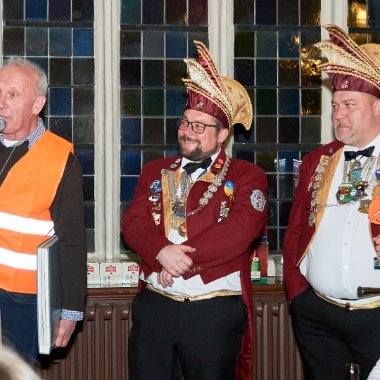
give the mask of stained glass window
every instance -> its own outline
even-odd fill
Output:
[[[265,0],[234,0],[235,45],[234,75],[249,91],[254,109],[254,118],[251,130],[247,132],[240,127],[235,127],[233,150],[233,156],[255,162],[267,172],[270,190],[269,195],[268,232],[269,250],[280,252],[293,196],[293,163],[302,158],[303,153],[311,150],[318,146],[321,140],[321,76],[316,67],[321,55],[312,45],[320,40],[320,0]]]
[[[195,54],[192,42],[195,38],[208,44],[208,25],[207,16],[208,4],[207,0],[121,0],[120,62],[121,106],[120,114],[121,140],[120,162],[121,170],[121,187],[120,191],[121,215],[134,193],[134,189],[143,164],[149,161],[177,153],[177,135],[176,118],[182,115],[186,100],[186,91],[181,79],[186,76],[186,66],[182,59]]]
[[[84,174],[85,218],[87,233],[88,252],[94,252],[94,96],[94,35],[93,31],[94,13],[94,7],[93,0],[3,0],[3,59],[13,56],[22,56],[40,65],[47,73],[49,85],[46,104],[42,115],[46,127],[74,144],[75,153],[81,164]]]

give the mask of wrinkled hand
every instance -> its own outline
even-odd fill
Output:
[[[173,277],[178,277],[182,275],[186,272],[191,268],[193,264],[192,259],[188,255],[188,253],[193,253],[196,249],[186,245],[180,244],[172,244],[162,248],[156,257],[157,260],[166,271]],[[163,275],[166,277],[166,274]]]
[[[380,234],[378,235],[373,239],[374,245],[375,250],[378,258],[380,261]]]
[[[75,321],[60,319],[59,324],[57,335],[55,339],[54,345],[56,348],[61,347],[66,347],[69,342],[72,335],[75,329],[76,325],[77,322]]]

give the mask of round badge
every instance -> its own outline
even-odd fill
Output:
[[[377,169],[376,172],[375,176],[376,174],[376,179],[379,180],[380,180],[380,169]]]
[[[162,186],[161,187],[161,182],[160,180],[157,180],[153,181],[150,185],[150,189],[151,193],[156,193],[161,192]]]
[[[231,197],[233,194],[234,189],[234,185],[232,181],[227,181],[225,184],[224,188],[224,192],[225,192],[227,196]]]
[[[250,198],[253,208],[260,212],[262,212],[264,209],[266,202],[265,196],[264,195],[262,191],[257,189],[253,191]]]

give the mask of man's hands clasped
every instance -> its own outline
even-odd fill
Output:
[[[168,245],[161,249],[156,258],[163,268],[158,277],[158,282],[165,288],[168,286],[172,286],[173,282],[173,277],[180,277],[185,273],[191,268],[193,264],[192,260],[187,254],[193,252],[197,249],[191,247],[187,245],[179,244],[172,244]]]

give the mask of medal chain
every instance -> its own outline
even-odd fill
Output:
[[[194,215],[207,205],[210,200],[221,185],[227,173],[230,162],[230,158],[228,155],[221,171],[216,175],[206,191],[198,202],[199,207],[188,213],[185,213],[185,206],[190,189],[194,182],[192,181],[191,176],[184,172],[182,174],[180,184],[181,194],[179,198],[177,195],[177,190],[175,184],[175,172],[165,169],[162,171],[162,175],[168,177],[169,192],[169,196],[172,206],[172,220],[171,227],[178,229],[188,216]]]

